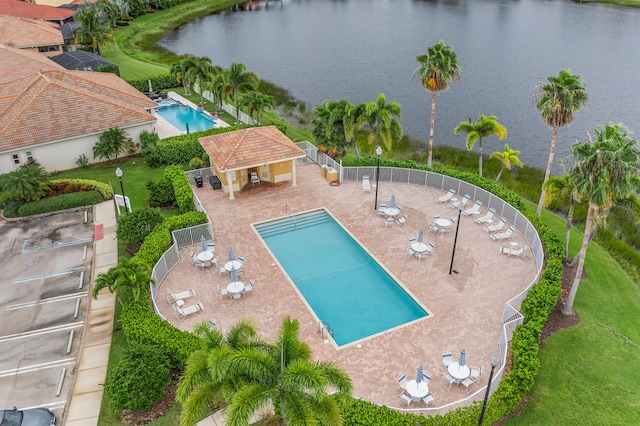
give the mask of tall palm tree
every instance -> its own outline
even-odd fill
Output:
[[[9,173],[0,175],[0,191],[2,194],[1,200],[25,200],[26,202],[37,200],[44,196],[49,187],[49,174],[39,163],[31,163],[24,165]]]
[[[483,176],[482,164],[483,166],[483,155],[482,138],[497,135],[500,140],[504,139],[507,135],[507,129],[497,121],[497,116],[489,116],[479,115],[477,120],[474,124],[470,119],[466,122],[461,122],[454,130],[454,134],[458,135],[460,131],[467,133],[466,144],[467,150],[471,150],[477,141],[478,142],[479,148],[479,175]]]
[[[360,159],[359,151],[357,145],[357,132],[362,128],[360,118],[366,111],[366,103],[361,103],[354,105],[345,100],[341,100],[344,104],[344,114],[342,118],[345,136],[346,140],[351,144],[354,150],[356,157]]]
[[[536,101],[536,107],[541,113],[542,120],[552,129],[552,135],[550,153],[543,183],[547,181],[551,173],[556,144],[558,129],[572,122],[574,116],[588,100],[588,97],[581,76],[572,74],[570,70],[568,69],[559,72],[558,77],[552,76],[547,78],[548,82],[537,86],[534,98]],[[542,188],[540,199],[536,211],[536,215],[540,216],[542,209],[546,191]]]
[[[444,44],[442,39],[435,44],[429,47],[426,54],[420,54],[416,58],[419,65],[413,74],[413,78],[419,80],[423,88],[431,93],[431,113],[429,143],[428,154],[428,167],[432,167],[432,157],[435,120],[436,94],[440,92],[448,90],[452,80],[457,80],[461,71],[456,52],[449,46]]]
[[[226,72],[212,72],[208,77],[203,85],[203,89],[207,91],[212,95],[214,104],[216,110],[220,110],[222,105],[223,97],[223,92],[224,88],[228,86],[228,81]]]
[[[187,70],[188,80],[192,83],[198,84],[200,95],[200,104],[202,105],[204,100],[203,96],[204,90],[203,86],[208,82],[213,70],[212,62],[210,58],[205,56],[192,58],[192,62],[188,62],[189,67]]]
[[[258,77],[255,73],[246,71],[246,66],[241,63],[232,62],[230,69],[225,71],[226,75],[226,85],[223,89],[223,97],[227,98],[232,97],[236,110],[236,122],[240,122],[239,121],[238,94],[257,89],[260,82]]]
[[[320,145],[342,151],[349,145],[345,135],[344,121],[346,101],[343,100],[339,101],[326,101],[324,104],[314,107],[315,117],[312,121],[312,133],[316,142]]]
[[[563,176],[551,176],[543,185],[543,187],[546,191],[544,205],[546,207],[554,200],[561,200],[568,203],[568,211],[566,225],[564,259],[567,261],[569,254],[568,255],[571,228],[573,223],[573,219],[576,201],[575,186],[571,173],[567,173]]]
[[[81,44],[90,45],[94,54],[100,54],[100,47],[104,47],[108,41],[113,41],[114,37],[112,33],[112,30],[107,22],[106,16],[97,6],[86,4],[79,8],[74,17],[75,21],[80,23],[81,25],[75,32],[76,37],[75,44]]]
[[[640,183],[638,179],[640,172],[640,141],[631,139],[627,130],[620,125],[607,124],[602,128],[595,128],[597,139],[575,144],[570,148],[576,159],[576,163],[571,172],[572,178],[575,182],[575,193],[579,200],[588,202],[588,208],[583,239],[576,274],[565,305],[562,310],[563,315],[571,315],[573,304],[579,285],[584,266],[586,254],[592,232],[605,220],[612,206],[619,199],[625,198],[635,190],[640,190]]]
[[[118,264],[110,269],[105,273],[100,273],[95,280],[95,285],[91,294],[95,299],[103,288],[108,288],[111,293],[116,293],[118,299],[121,305],[123,305],[121,294],[126,293],[135,301],[139,300],[143,288],[154,281],[151,277],[151,268],[144,262],[133,258],[129,259],[122,257],[118,260]]]
[[[387,103],[385,95],[381,93],[378,95],[376,100],[366,104],[365,109],[359,118],[360,125],[368,124],[370,130],[368,138],[369,143],[373,145],[373,153],[379,144],[384,144],[387,150],[391,150],[393,143],[397,143],[403,137],[403,130],[401,124],[396,118],[401,118],[401,106],[397,101]]]
[[[178,62],[173,64],[170,70],[171,74],[175,75],[178,82],[182,82],[186,97],[191,95],[190,90],[189,71],[196,66],[195,60],[196,58],[187,54],[186,57]]]
[[[501,168],[495,180],[497,184],[505,167],[506,169],[511,170],[513,164],[521,168],[524,166],[518,156],[521,152],[518,150],[514,150],[510,149],[509,145],[505,143],[504,150],[503,152],[496,151],[490,154],[490,159],[497,159],[501,161]]]
[[[253,121],[261,124],[262,122],[264,111],[275,106],[276,104],[275,98],[269,95],[266,95],[254,90],[239,97],[238,106],[241,108],[245,107],[249,109],[249,114]],[[255,112],[255,118],[253,117]]]

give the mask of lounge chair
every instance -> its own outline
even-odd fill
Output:
[[[170,290],[172,289],[167,288],[168,294],[167,298],[168,302],[173,304],[174,303],[179,300],[183,300],[188,298],[193,297],[197,294],[196,293],[194,289],[184,290],[186,291],[180,291],[175,293]]]
[[[525,256],[526,246],[522,246],[516,249],[513,249],[509,247],[500,247],[500,253],[512,256],[512,255],[517,257],[522,260]]]
[[[362,183],[362,188],[364,192],[371,192],[371,186],[369,178],[369,176],[363,176]]]
[[[495,209],[494,208],[490,208],[485,215],[475,218],[475,222],[480,224],[487,223],[492,223],[493,221],[492,219],[495,213]]]
[[[251,172],[250,176],[252,185],[257,184],[255,183],[260,184],[261,182],[256,172]]]
[[[479,215],[480,211],[480,207],[482,206],[482,202],[480,201],[476,201],[473,205],[473,206],[467,209],[462,211],[462,213],[466,216],[472,215],[474,216]]]
[[[464,207],[470,199],[470,195],[466,194],[462,199],[462,200],[454,202],[453,201],[448,205],[453,208],[460,208],[460,204],[462,204],[463,209]]]
[[[492,233],[501,231],[502,229],[506,224],[506,219],[502,218],[496,225],[490,225],[483,228],[486,231],[490,234]]]
[[[456,192],[454,189],[450,189],[449,191],[442,196],[435,199],[440,203],[444,203],[448,201],[454,196]]]
[[[188,306],[181,308],[176,305],[174,307],[176,318],[181,321],[187,316],[193,314],[197,314],[201,313],[204,309],[203,305],[200,303],[196,303],[196,304]]]
[[[492,234],[490,234],[490,236],[493,240],[494,241],[501,241],[505,239],[510,239],[513,235],[515,232],[515,228],[511,225],[506,231]]]

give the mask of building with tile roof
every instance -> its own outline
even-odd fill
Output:
[[[93,72],[65,70],[50,60],[41,58],[51,63],[47,66],[35,58],[33,53],[0,45],[0,127],[0,173],[6,173],[30,161],[36,161],[50,171],[71,169],[76,167],[76,160],[83,154],[93,163],[93,147],[103,133],[110,128],[119,127],[127,132],[135,149],[139,147],[140,133],[144,131],[153,132],[157,120],[153,113],[158,105],[114,74]],[[14,68],[16,58],[20,59],[21,68]]]
[[[0,15],[0,43],[21,49],[34,51],[48,57],[58,55],[63,52],[64,39],[62,33],[58,24],[38,19],[31,19],[7,15]]]
[[[31,19],[39,19],[56,23],[60,25],[71,20],[75,11],[67,9],[55,7],[17,0],[0,0],[0,15],[9,15]]]
[[[233,193],[250,183],[250,173],[255,172],[261,182],[277,183],[287,181],[292,181],[292,185],[296,187],[296,167],[295,163],[297,159],[306,157],[306,153],[278,129],[274,126],[266,126],[243,129],[200,138],[199,142],[209,156],[213,170],[220,180],[224,191],[229,193],[229,199],[234,199]]]

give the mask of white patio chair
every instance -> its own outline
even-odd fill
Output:
[[[215,249],[215,244],[213,243],[207,243],[207,251],[212,252],[210,253],[214,253]]]
[[[404,373],[400,373],[397,378],[398,386],[399,389],[406,390],[407,388],[407,382],[406,376]]]
[[[251,172],[251,181],[252,185],[257,184],[255,183],[260,184],[261,182],[256,172]]]
[[[427,245],[427,253],[429,253],[433,252],[435,248],[435,244],[433,242],[429,242]]]
[[[480,201],[476,201],[473,205],[473,206],[467,209],[462,211],[462,213],[466,216],[472,215],[474,216],[479,215],[480,211],[480,207],[482,206],[482,202]]]
[[[466,390],[467,394],[469,394],[471,388],[477,381],[477,379],[474,379],[470,376],[460,381],[460,384],[464,385]]]
[[[222,296],[225,295],[229,295],[227,287],[224,287],[220,285],[218,285],[218,290],[220,295],[220,299],[222,299]]]
[[[445,370],[442,374],[441,380],[440,384],[445,388],[448,390],[450,390],[452,384],[458,383],[456,382],[458,381]]]
[[[385,226],[391,225],[395,224],[395,218],[391,216],[387,216],[385,219]]]
[[[399,396],[400,399],[407,404],[407,407],[409,407],[412,402],[414,402],[412,397],[408,394],[404,392],[402,392]]]
[[[425,370],[423,372],[423,382],[428,385],[430,382],[432,376],[430,372]]]
[[[442,196],[435,199],[440,203],[443,203],[450,200],[455,194],[457,192],[453,189],[450,189],[449,191]]]
[[[495,209],[494,208],[490,208],[485,215],[477,217],[474,221],[477,223],[481,224],[486,223],[490,223],[493,221],[492,219],[495,213]]]
[[[470,195],[468,194],[466,194],[460,201],[452,202],[448,205],[453,208],[459,208],[460,204],[461,203],[462,203],[462,207],[464,207],[470,199]]]
[[[418,240],[414,237],[408,239],[410,245],[416,242]]]
[[[506,224],[506,220],[505,218],[501,218],[499,222],[497,224],[484,227],[482,228],[490,234],[492,233],[501,231]]]
[[[252,278],[247,285],[245,285],[244,291],[245,295],[249,292],[253,293],[253,291],[255,284],[254,280]]]
[[[225,267],[225,266],[220,264],[219,262],[219,258],[215,257],[213,260],[213,262],[218,270],[219,274],[219,277],[228,272]]]
[[[381,216],[386,216],[386,214],[385,212],[387,207],[386,204],[380,204],[378,208],[378,215]]]
[[[401,217],[395,220],[398,225],[406,225],[407,220],[407,216],[406,214]]]
[[[192,297],[196,296],[196,293],[194,289],[191,289],[183,291],[176,292],[176,293],[172,292],[170,288],[167,288],[168,294],[167,298],[168,302],[173,304],[174,303],[179,300],[183,300]]]
[[[432,402],[438,398],[438,396],[431,392],[430,391],[423,399],[425,405],[429,405]]]
[[[453,362],[453,358],[452,351],[450,350],[446,350],[442,352],[442,361],[445,367],[447,367]]]
[[[364,192],[371,192],[371,186],[369,178],[369,176],[363,176],[362,183],[362,188]]]
[[[205,263],[197,259],[197,258],[194,252],[193,251],[190,253],[193,264],[196,268],[200,267],[204,272]]]
[[[406,252],[406,256],[405,259],[408,259],[416,254],[416,253],[413,249],[409,247]]]
[[[438,233],[439,231],[439,227],[434,223],[429,223],[428,228],[429,226],[429,232],[434,235]]]
[[[205,310],[201,303],[196,303],[196,304],[181,308],[176,305],[174,307],[176,318],[181,321],[187,316],[193,314],[198,314]]]
[[[483,372],[484,368],[484,366],[483,366],[479,368],[477,367],[470,367],[470,377],[471,377],[476,380],[479,379]]]
[[[422,259],[424,259],[426,260],[428,256],[428,253],[426,252],[415,252],[415,256],[418,260],[420,263]]]

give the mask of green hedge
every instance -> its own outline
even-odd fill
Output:
[[[177,205],[182,213],[186,213],[195,210],[195,207],[193,195],[193,191],[187,178],[181,166],[177,165],[173,165],[165,168],[164,175],[166,179],[170,180],[172,184]]]
[[[164,90],[173,88],[181,86],[174,75],[170,74],[162,74],[143,79],[129,80],[126,82],[128,83],[141,92],[149,92],[149,85],[148,80],[151,80],[153,90]]]
[[[207,136],[219,134],[251,127],[246,125],[239,125],[230,127],[209,129],[209,130],[182,135],[175,136],[163,139],[157,142],[156,145],[165,164],[184,164],[196,157],[201,158],[205,152],[197,139]]]
[[[99,192],[105,200],[112,198],[112,191],[110,185],[106,183],[88,179],[55,179],[50,181],[50,184],[62,184],[66,183],[78,185],[86,185]]]
[[[26,216],[68,209],[83,206],[97,204],[103,201],[102,195],[97,191],[87,191],[83,192],[79,192],[59,195],[58,196],[50,197],[24,204],[18,208],[18,214],[21,216]]]

